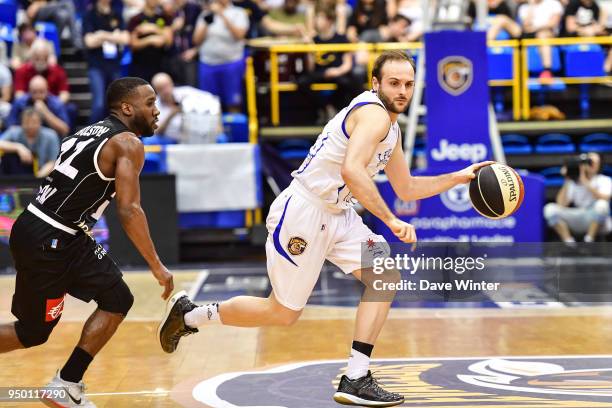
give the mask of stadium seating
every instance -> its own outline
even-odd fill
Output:
[[[310,149],[312,145],[312,141],[308,139],[300,139],[296,138],[292,139],[283,140],[278,146],[279,153],[282,158],[286,160],[299,160],[303,159],[307,156]]]
[[[151,148],[145,150],[145,160],[142,172],[145,173],[165,173],[167,170],[166,159],[164,146],[177,143],[171,139],[169,139],[155,135],[150,137],[142,138],[143,143]]]
[[[54,44],[55,52],[57,56],[61,55],[60,41],[60,37],[55,24],[47,22],[36,22],[35,27],[36,31],[39,37],[41,37],[49,41]]]
[[[505,154],[518,155],[524,155],[533,153],[533,148],[529,142],[528,136],[517,134],[507,134],[502,136],[502,142]]]
[[[605,153],[612,152],[612,135],[605,133],[594,133],[584,136],[582,139],[579,146],[581,152],[596,152]]]
[[[248,119],[246,115],[239,113],[228,113],[223,115],[222,119],[224,132],[228,137],[230,142],[237,143],[245,143],[249,141]]]
[[[0,22],[14,27],[16,26],[16,17],[17,13],[18,5],[16,0],[0,0]]]
[[[541,170],[540,173],[545,179],[545,183],[547,187],[558,187],[562,186],[564,181],[564,177],[561,173],[561,166],[556,166],[554,167],[549,167]]]
[[[557,133],[551,133],[540,136],[537,140],[535,147],[535,153],[546,154],[561,154],[574,153],[576,149],[569,135]]]
[[[580,44],[578,45],[568,45],[562,47],[564,53],[565,69],[565,75],[569,77],[579,77],[600,76],[604,75],[603,67],[604,59],[604,54],[600,45],[586,44]]]

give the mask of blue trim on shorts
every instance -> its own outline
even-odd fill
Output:
[[[286,211],[290,200],[291,200],[292,196],[287,199],[283,212],[279,221],[274,231],[273,236],[273,240],[275,248],[278,253],[285,258],[295,266],[298,266],[290,257],[285,251],[283,247],[280,242],[280,238],[279,238]]]
[[[378,105],[382,107],[386,110],[384,106],[379,103],[375,102],[359,102],[354,105],[346,114],[342,122],[341,127],[344,134],[347,139],[351,138],[350,137],[347,132],[345,126],[345,124],[346,120],[352,111],[361,106],[363,106],[369,104],[374,104]]]

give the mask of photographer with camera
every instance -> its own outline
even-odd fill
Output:
[[[584,234],[584,242],[593,242],[597,234],[610,232],[610,199],[612,195],[612,178],[599,173],[601,162],[600,156],[596,153],[588,153],[568,160],[562,170],[565,177],[565,181],[556,198],[556,203],[550,203],[544,206],[544,217],[549,225],[558,233],[563,242],[570,244],[576,242],[572,234]]]

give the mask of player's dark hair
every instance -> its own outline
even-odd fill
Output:
[[[390,61],[408,61],[416,72],[416,67],[415,62],[412,56],[401,50],[389,50],[383,52],[376,60],[372,72],[372,76],[376,78],[380,82],[382,79],[382,69],[385,64]]]
[[[106,90],[106,102],[109,109],[119,109],[120,103],[131,96],[139,86],[150,85],[146,80],[138,77],[125,77],[113,81]]]

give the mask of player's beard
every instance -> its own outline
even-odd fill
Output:
[[[154,132],[153,125],[148,122],[147,121],[144,116],[139,116],[138,119],[135,124],[139,132],[141,137],[148,137],[153,136]]]
[[[383,91],[381,86],[377,92],[377,95],[379,98],[383,103],[385,107],[388,111],[393,113],[400,114],[404,112],[405,109],[399,108]]]

